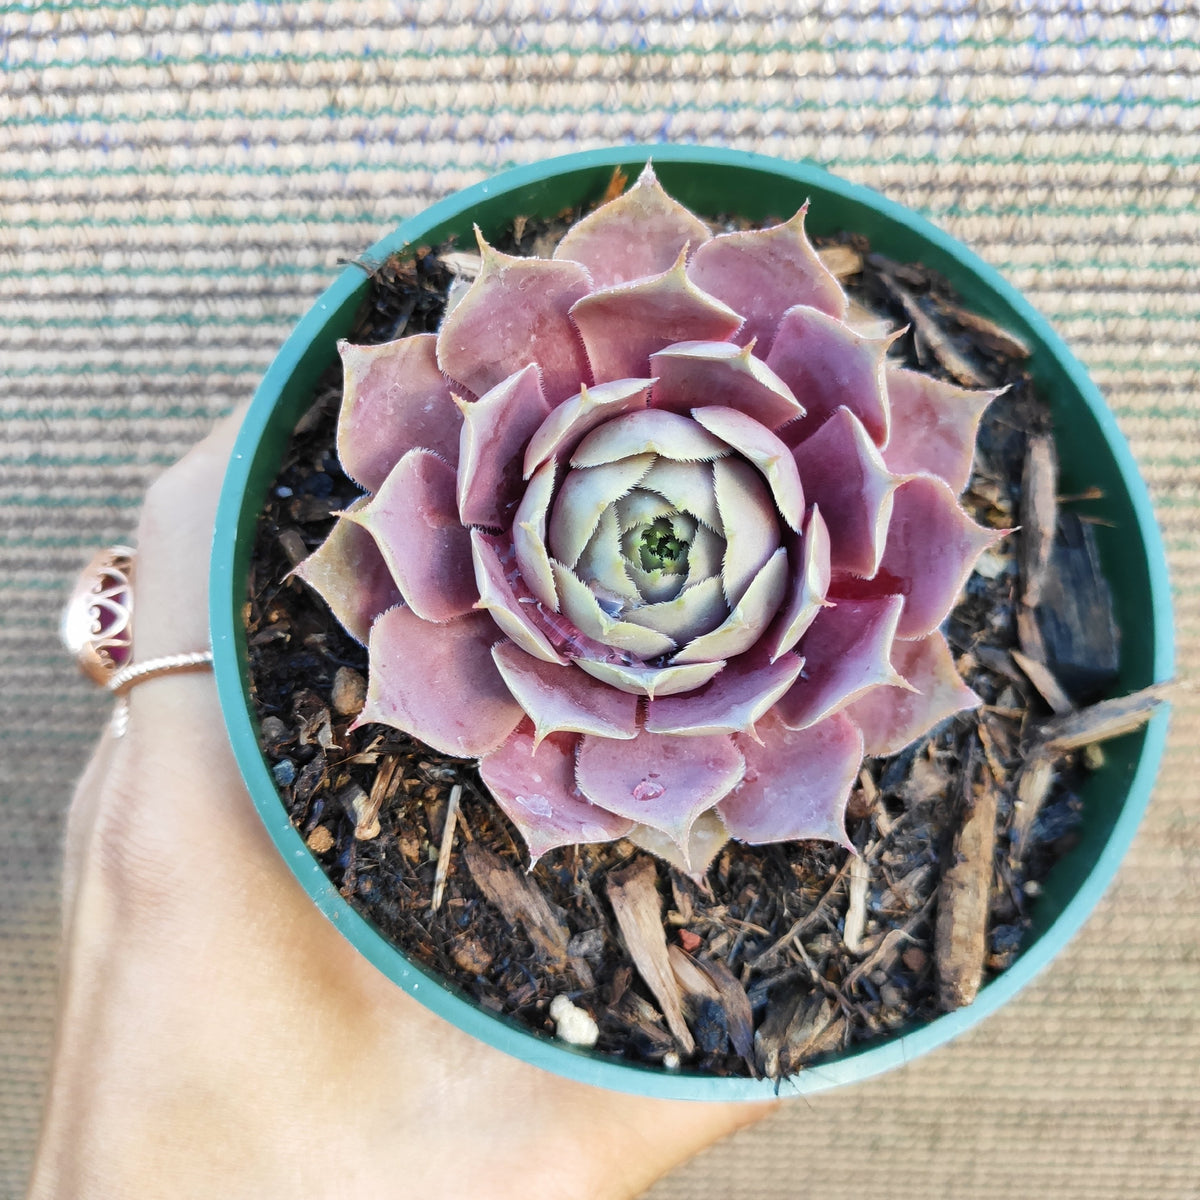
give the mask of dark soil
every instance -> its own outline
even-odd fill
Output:
[[[617,933],[606,878],[644,854],[625,841],[547,853],[528,878],[548,903],[549,939],[536,918],[505,915],[475,881],[482,847],[519,886],[529,861],[519,837],[487,795],[471,763],[444,756],[386,726],[350,730],[367,671],[366,651],[343,632],[316,596],[287,572],[326,537],[336,513],[359,494],[339,469],[332,447],[341,371],[330,371],[293,438],[259,524],[246,617],[261,743],[292,821],[340,893],[412,959],[451,981],[482,1005],[552,1037],[549,1003],[562,993],[593,1014],[600,1027],[599,1051],[641,1062],[678,1064],[678,1047]],[[1014,826],[1017,785],[1035,727],[1051,711],[1010,653],[1028,643],[1019,630],[1024,530],[1011,534],[971,581],[945,628],[962,674],[986,704],[890,759],[867,760],[846,820],[865,871],[841,848],[816,841],[754,848],[730,842],[700,885],[656,861],[667,938],[701,963],[724,963],[732,986],[746,994],[757,1037],[753,1050],[731,1033],[732,1006],[713,995],[684,997],[697,1052],[683,1068],[721,1074],[785,1074],[814,1059],[925,1022],[953,1003],[939,984],[953,950],[935,938],[939,890],[964,819],[985,798],[996,807],[990,898],[976,907],[986,927],[986,976],[1004,970],[1020,949],[1039,882],[1076,836],[1080,764],[1063,760],[1027,831]],[[962,313],[948,287],[921,267],[888,263],[854,238],[837,239],[844,285],[855,300],[911,330],[892,350],[898,360],[973,387],[1009,386],[985,415],[966,506],[982,524],[1004,528],[1020,525],[1022,483],[1030,437],[1049,430],[1049,414],[1029,383],[1021,348],[999,331]],[[379,266],[351,340],[367,343],[436,328],[452,276],[435,253],[422,250]],[[431,905],[450,793],[460,783],[461,803],[440,907]],[[525,253],[560,230],[523,224],[500,248]],[[856,875],[867,918],[847,948],[847,913]],[[1093,693],[1112,677],[1105,663],[1085,678]],[[1043,657],[1053,668],[1058,642]]]

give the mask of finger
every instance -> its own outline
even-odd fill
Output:
[[[215,430],[154,482],[148,491],[137,533],[138,556],[135,577],[134,650],[137,661],[200,650],[208,646],[207,594],[210,556],[219,491],[244,411],[243,406],[216,425]]]

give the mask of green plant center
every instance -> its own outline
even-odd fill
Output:
[[[647,571],[659,570],[669,574],[684,574],[687,570],[688,541],[679,537],[668,518],[660,517],[642,530],[638,551],[642,568]]]

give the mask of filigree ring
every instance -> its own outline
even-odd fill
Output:
[[[210,667],[213,654],[208,650],[163,656],[134,663],[132,634],[134,550],[124,546],[114,546],[98,552],[82,572],[62,614],[61,639],[86,675],[115,695],[119,701],[113,716],[113,730],[117,737],[124,733],[128,718],[127,691],[137,683],[166,674]]]

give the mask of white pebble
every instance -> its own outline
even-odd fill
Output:
[[[556,1034],[562,1040],[572,1045],[590,1048],[596,1044],[599,1034],[598,1026],[589,1013],[576,1005],[565,995],[558,995],[551,1003],[549,1012],[556,1025]]]

